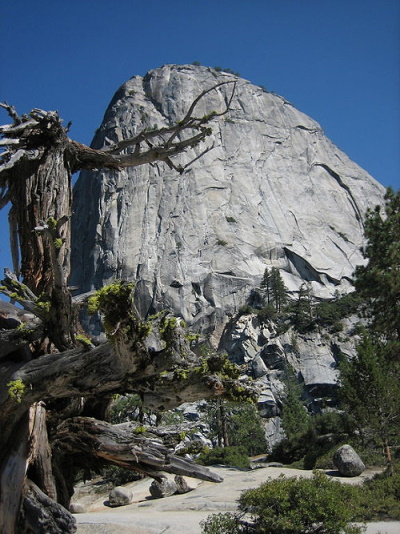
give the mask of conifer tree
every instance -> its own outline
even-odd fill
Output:
[[[357,268],[355,274],[355,289],[364,301],[364,314],[369,320],[368,329],[358,347],[357,354],[351,361],[342,363],[341,374],[343,384],[342,398],[363,436],[368,434],[381,441],[385,449],[388,465],[391,469],[391,446],[400,442],[400,394],[398,385],[400,380],[400,191],[395,193],[389,188],[385,197],[384,213],[379,206],[367,212],[365,223],[365,235],[368,243],[364,249],[364,256],[368,261],[366,265]]]
[[[367,240],[367,244],[363,251],[363,255],[368,261],[367,265],[357,267],[355,274],[355,285],[357,292],[366,300],[368,316],[373,320],[371,326],[374,332],[382,336],[387,340],[400,342],[400,190],[396,193],[389,187],[385,196],[384,214],[380,206],[367,212],[365,224],[365,236]]]
[[[281,312],[283,306],[287,301],[287,289],[285,285],[281,275],[278,269],[274,267],[270,270],[267,267],[264,272],[263,279],[261,283],[261,287],[265,289],[267,304],[274,303],[275,309],[278,313]]]
[[[277,268],[272,268],[270,277],[271,279],[271,291],[273,300],[275,304],[275,308],[278,313],[282,311],[282,306],[286,303],[287,299],[287,289],[282,278],[281,274]]]

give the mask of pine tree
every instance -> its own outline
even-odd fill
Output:
[[[293,368],[288,368],[285,375],[286,395],[282,405],[282,424],[286,435],[289,440],[292,440],[305,434],[310,427],[310,418],[304,405],[302,398],[302,387],[298,382],[295,374]]]
[[[303,283],[299,291],[297,301],[294,306],[294,315],[293,320],[295,328],[300,332],[304,332],[310,329],[313,321],[312,304],[311,288],[307,285]]]
[[[286,303],[287,299],[287,289],[282,278],[281,274],[277,268],[272,268],[270,278],[271,276],[271,291],[273,300],[275,304],[275,308],[278,313],[280,313],[284,304]]]
[[[364,256],[368,261],[367,266],[359,266],[355,273],[355,286],[357,291],[366,301],[368,314],[372,321],[372,329],[378,334],[383,336],[388,340],[400,342],[400,191],[395,193],[389,188],[385,197],[385,206],[383,215],[380,206],[367,212],[365,224],[365,236],[367,240],[367,244],[363,251]]]
[[[265,289],[267,304],[274,303],[276,312],[281,312],[283,306],[287,301],[287,289],[282,278],[281,274],[277,268],[273,267],[270,271],[268,268],[265,269],[263,279],[261,283],[261,287]]]
[[[365,223],[365,233],[367,244],[363,252],[368,264],[357,268],[355,274],[355,285],[357,293],[364,301],[364,313],[369,320],[368,329],[358,347],[356,357],[347,362],[343,362],[341,367],[342,389],[342,398],[359,429],[364,435],[368,433],[382,442],[385,448],[388,464],[391,468],[391,457],[390,446],[399,442],[400,432],[400,394],[398,385],[400,380],[400,191],[395,193],[389,188],[385,197],[384,214],[379,206],[367,212]]]
[[[400,363],[393,360],[387,361],[386,346],[373,335],[366,333],[358,346],[356,356],[351,360],[343,360],[340,367],[342,384],[341,397],[350,414],[355,426],[365,443],[367,437],[375,439],[384,446],[388,463],[391,463],[390,445],[399,440],[400,431],[400,391],[398,386],[400,377]]]
[[[261,288],[264,288],[266,294],[267,304],[269,304],[271,299],[271,273],[267,266],[264,272],[263,279],[261,283]]]

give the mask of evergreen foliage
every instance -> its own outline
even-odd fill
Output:
[[[383,443],[398,443],[400,434],[400,393],[399,389],[400,371],[400,362],[387,359],[387,352],[385,344],[372,335],[366,332],[357,348],[357,355],[351,360],[343,359],[340,366],[342,383],[341,396],[342,401],[351,417],[354,425],[365,443],[368,438]]]
[[[390,446],[400,444],[400,392],[398,386],[400,378],[400,191],[395,193],[389,188],[385,197],[384,214],[379,206],[367,212],[365,224],[365,235],[367,239],[364,255],[368,262],[365,266],[357,267],[355,274],[355,285],[357,293],[364,300],[364,314],[369,320],[368,329],[364,333],[358,348],[356,357],[349,361],[343,361],[341,367],[342,388],[341,395],[344,406],[353,417],[354,425],[364,439],[368,438],[380,442],[384,447],[389,468],[392,462]]]
[[[362,522],[371,521],[400,520],[400,474],[397,473],[390,477],[379,475],[365,482],[362,486],[346,484],[331,480],[321,472],[314,472],[314,477],[310,479],[281,477],[277,479],[268,481],[255,489],[244,491],[239,500],[239,511],[236,513],[214,514],[201,523],[203,534],[312,534],[356,534],[364,531]]]
[[[362,532],[363,528],[351,523],[357,516],[357,510],[352,504],[353,498],[357,490],[350,486],[329,480],[327,476],[317,471],[311,479],[282,477],[265,483],[258,488],[246,491],[241,496],[239,500],[239,509],[242,514],[220,515],[212,516],[202,523],[203,533],[208,534],[233,532],[238,533],[299,534],[315,534],[319,533],[328,534],[357,534]],[[252,522],[241,520],[246,513],[251,515]],[[229,524],[231,531],[224,527]],[[221,530],[215,530],[217,524]]]
[[[265,289],[266,295],[267,304],[274,303],[275,309],[276,312],[280,313],[287,301],[287,289],[282,278],[281,274],[277,268],[273,267],[270,271],[268,268],[265,269],[262,282],[261,283],[261,287]]]
[[[267,449],[264,431],[261,425],[261,419],[254,404],[250,403],[237,403],[229,402],[218,399],[208,402],[203,408],[206,420],[210,427],[210,439],[220,445],[231,446],[243,448],[244,453],[248,456],[264,453]]]
[[[367,240],[367,244],[363,251],[363,255],[368,261],[367,265],[357,267],[355,274],[355,286],[357,291],[366,301],[365,309],[367,316],[371,318],[373,331],[389,340],[400,342],[400,208],[400,189],[396,194],[389,187],[385,197],[384,214],[380,206],[367,212],[365,223],[365,236]],[[400,359],[399,352],[397,352],[398,359]]]
[[[288,368],[284,380],[286,387],[286,396],[282,404],[281,415],[283,428],[288,439],[291,440],[304,435],[309,430],[311,421],[307,411],[302,400],[302,387],[298,382],[294,372],[292,369]]]

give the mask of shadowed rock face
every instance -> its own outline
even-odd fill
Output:
[[[289,289],[296,291],[304,281],[309,281],[316,295],[329,297],[336,289],[348,291],[350,278],[356,265],[363,262],[359,249],[363,241],[362,217],[367,208],[382,202],[384,188],[352,161],[326,138],[320,126],[281,97],[237,77],[237,86],[230,113],[215,120],[210,145],[215,142],[215,148],[193,164],[189,171],[181,176],[162,163],[120,171],[82,172],[75,187],[72,285],[78,285],[81,292],[101,286],[116,277],[136,279],[142,313],[168,307],[200,331],[210,332],[219,327],[246,302],[252,287],[259,284],[266,266],[278,267]],[[149,72],[145,77],[136,76],[122,85],[113,98],[93,142],[96,148],[135,134],[146,127],[162,127],[182,118],[193,100],[201,91],[235,76],[204,67],[167,65]],[[211,93],[200,103],[196,116],[223,109],[231,90],[229,85]],[[183,158],[187,162],[201,152],[188,151]]]

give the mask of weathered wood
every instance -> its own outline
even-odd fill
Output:
[[[198,118],[194,116],[196,104],[209,92],[231,82],[224,82],[201,93],[194,101],[181,121],[170,128],[144,132],[129,140],[96,150],[71,140],[57,113],[34,109],[29,115],[19,116],[12,106],[1,104],[14,122],[0,127],[2,139],[0,158],[0,209],[11,201],[10,225],[15,275],[8,274],[1,290],[41,319],[41,324],[31,336],[42,334],[47,340],[46,355],[42,356],[44,344],[33,350],[32,359],[28,363],[16,357],[17,333],[1,332],[0,339],[0,491],[0,531],[8,534],[46,532],[75,532],[71,516],[40,490],[65,503],[69,500],[74,471],[62,473],[68,462],[68,453],[95,454],[102,459],[157,475],[161,468],[179,474],[195,471],[207,477],[203,468],[193,468],[158,445],[142,441],[129,449],[128,443],[113,446],[104,442],[99,434],[86,432],[95,448],[88,450],[78,424],[76,441],[71,433],[58,438],[57,460],[51,469],[44,408],[39,402],[44,400],[51,409],[51,424],[53,428],[66,417],[82,410],[82,397],[89,399],[105,394],[135,392],[152,407],[159,409],[174,407],[187,400],[196,400],[234,390],[234,380],[219,378],[218,372],[202,367],[179,334],[166,342],[157,323],[151,335],[131,306],[122,317],[116,317],[109,335],[112,341],[97,347],[78,339],[75,309],[68,286],[70,259],[71,175],[79,169],[108,168],[116,169],[161,161],[180,172],[189,165],[176,166],[170,158],[204,141],[212,131],[207,125],[214,117],[228,112],[234,91],[221,112]],[[18,529],[16,522],[27,470],[32,480],[25,480],[25,497]],[[6,353],[1,340],[11,341],[13,351]],[[99,422],[97,428],[115,437],[111,429]],[[17,396],[9,394],[13,385],[20,388]],[[23,336],[23,346],[35,338]],[[117,452],[126,448],[124,461]],[[18,279],[18,273],[22,275],[22,285]],[[20,263],[16,245],[20,248]]]
[[[221,482],[222,478],[218,475],[213,473],[207,468],[184,458],[175,455],[163,445],[154,440],[135,436],[130,427],[125,425],[114,425],[91,418],[83,417],[78,417],[65,421],[57,430],[57,435],[54,445],[55,450],[61,449],[64,453],[68,451],[72,453],[80,452],[100,458],[119,466],[142,473],[157,479],[161,478],[163,472],[192,477],[213,482]]]
[[[31,481],[27,479],[26,487],[26,491],[19,521],[18,534],[42,534],[46,533],[57,534],[72,534],[76,532],[76,520],[67,510],[43,493],[38,486]],[[13,531],[3,531],[7,533]]]
[[[27,461],[30,477],[34,474],[37,482],[46,494],[53,500],[57,500],[57,492],[52,470],[52,457],[51,448],[48,440],[48,436],[46,424],[46,411],[44,403],[40,402],[33,405],[30,410],[29,416],[30,451]]]
[[[8,444],[7,454],[0,457],[0,482],[1,486],[0,497],[0,532],[13,534],[16,530],[17,520],[22,499],[22,492],[24,485],[26,470],[26,461],[29,450],[29,442],[28,415],[27,412],[17,421],[13,421],[13,438]]]

